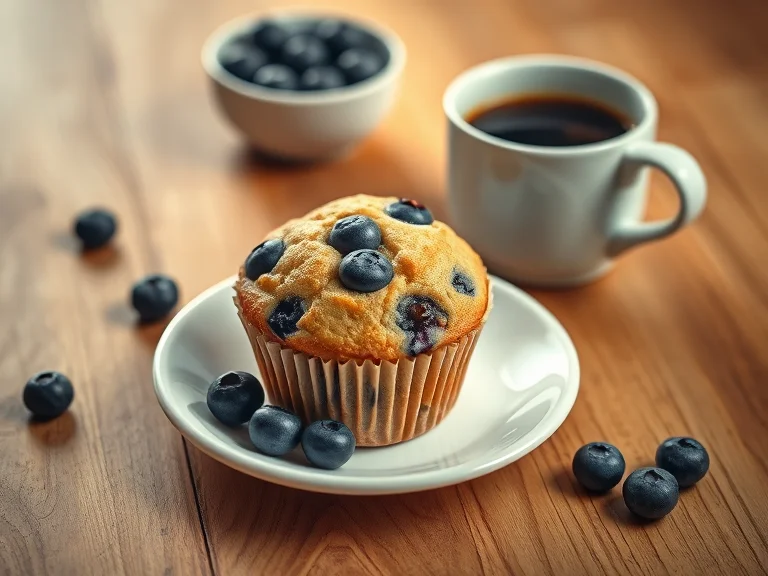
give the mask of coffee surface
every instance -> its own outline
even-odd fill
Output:
[[[576,146],[604,141],[622,135],[632,128],[632,122],[621,114],[598,102],[566,95],[525,95],[512,98],[490,106],[481,107],[468,115],[466,119],[471,125],[488,134],[508,141],[523,144],[550,147]]]

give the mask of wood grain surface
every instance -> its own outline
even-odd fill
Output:
[[[763,574],[768,570],[768,73],[768,6],[764,0],[672,0],[354,0],[304,3],[378,18],[399,31],[410,51],[401,97],[387,122],[349,158],[334,163],[293,168],[257,162],[211,108],[198,50],[212,28],[239,14],[281,3],[238,0],[67,0],[2,0],[0,6],[0,573],[7,574],[695,574]],[[239,474],[196,451],[167,421],[153,396],[150,369],[153,349],[164,326],[137,328],[125,302],[130,283],[147,272],[164,271],[179,279],[185,301],[234,271],[265,231],[328,200],[357,192],[411,196],[428,203],[444,219],[444,139],[441,93],[450,80],[466,67],[497,56],[533,52],[569,53],[598,59],[624,68],[648,84],[660,99],[660,138],[687,148],[699,159],[710,182],[710,201],[700,221],[673,238],[625,255],[611,276],[580,290],[532,293],[560,319],[574,339],[582,364],[582,388],[573,412],[553,438],[519,462],[473,482],[419,494],[368,498],[325,496],[286,489]],[[580,491],[569,472],[572,454],[585,441],[606,440],[621,446],[630,468],[648,464],[662,438],[691,434],[709,447],[712,471],[698,486],[683,493],[678,509],[659,523],[638,523],[626,510],[617,491],[595,498]],[[66,371],[77,388],[71,413],[48,424],[30,423],[19,397],[28,376],[45,368]],[[95,204],[112,207],[121,217],[116,248],[82,257],[69,235],[73,213]],[[668,182],[654,176],[649,218],[673,214],[676,200]]]

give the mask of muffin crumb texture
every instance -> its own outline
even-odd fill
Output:
[[[359,195],[331,202],[298,219],[291,220],[271,233],[246,259],[236,284],[237,303],[244,318],[268,337],[295,350],[326,359],[345,360],[396,360],[430,351],[458,340],[481,324],[488,306],[488,277],[480,257],[444,223],[433,220],[431,213],[415,201]]]

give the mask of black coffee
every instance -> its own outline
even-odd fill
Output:
[[[466,119],[473,126],[493,136],[513,142],[530,145],[554,147],[575,146],[604,141],[621,135],[632,128],[632,122],[628,118],[598,102],[565,95],[525,95],[473,111]]]

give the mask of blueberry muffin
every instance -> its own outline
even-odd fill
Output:
[[[415,201],[359,195],[329,203],[272,231],[247,257],[237,279],[235,303],[254,350],[270,400],[296,412],[307,421],[323,418],[341,419],[355,434],[359,446],[379,446],[410,439],[434,427],[453,408],[469,359],[490,306],[488,276],[479,256],[445,224],[434,220],[430,212]]]

